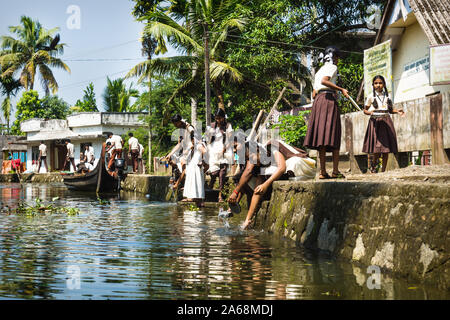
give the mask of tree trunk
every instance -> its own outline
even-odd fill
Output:
[[[225,111],[225,104],[224,100],[223,91],[220,83],[215,82],[213,83],[214,87],[218,100],[218,108],[223,109],[221,110]]]
[[[211,116],[210,95],[210,71],[209,50],[209,32],[207,23],[205,23],[204,26],[204,34],[205,56],[205,104],[206,118],[205,116],[206,122],[206,126],[209,126],[211,123]]]

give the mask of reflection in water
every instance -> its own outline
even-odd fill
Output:
[[[62,185],[5,184],[0,186],[1,202],[0,225],[0,298],[53,299],[339,299],[444,299],[448,293],[414,284],[409,284],[382,274],[382,290],[369,290],[366,284],[368,276],[365,269],[321,255],[313,255],[300,249],[290,240],[276,239],[259,231],[241,231],[239,227],[243,213],[229,220],[229,226],[217,216],[217,210],[208,209],[189,211],[168,203],[152,203],[140,195],[122,193],[120,199],[115,195],[103,196],[101,200],[92,194],[70,192]],[[57,206],[76,207],[82,212],[76,217],[63,214],[43,214],[32,217],[8,215],[8,207],[15,207],[21,199],[31,204],[39,197],[45,201],[58,197]]]

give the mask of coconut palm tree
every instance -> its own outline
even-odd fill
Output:
[[[166,43],[169,43],[178,50],[186,53],[186,55],[159,58],[148,60],[137,65],[128,73],[126,77],[140,76],[139,82],[146,78],[150,72],[156,72],[162,74],[189,68],[193,71],[174,93],[168,103],[177,95],[185,89],[193,86],[200,81],[204,71],[205,75],[206,117],[208,125],[211,113],[208,98],[208,84],[210,79],[217,95],[219,107],[225,109],[223,94],[223,85],[222,81],[226,80],[238,82],[242,81],[243,76],[237,69],[225,62],[223,42],[231,32],[242,30],[246,22],[245,18],[232,15],[239,1],[233,0],[189,0],[187,1],[171,1],[172,5],[167,8],[158,8],[140,20],[148,20],[143,33],[151,35],[158,41],[158,50],[161,54],[167,51]]]
[[[9,123],[10,125],[11,105],[11,97],[16,95],[19,90],[22,86],[19,80],[17,80],[9,76],[4,78],[0,72],[0,91],[1,95],[5,96],[5,99],[2,101],[1,106],[2,112],[6,122],[7,130],[8,135],[10,130]]]
[[[133,88],[133,83],[131,83],[128,89],[126,87],[124,83],[124,79],[120,78],[112,80],[107,76],[107,85],[102,96],[104,101],[104,107],[106,112],[125,112],[130,111],[131,106],[130,103],[130,98],[132,97],[136,98],[139,97],[139,91]]]
[[[3,72],[2,77],[11,77],[20,72],[19,81],[26,90],[33,90],[35,82],[35,77],[38,72],[40,75],[41,83],[47,95],[52,91],[53,95],[58,89],[58,84],[52,72],[51,68],[57,68],[65,70],[70,73],[70,68],[60,59],[56,56],[63,54],[65,44],[59,42],[59,35],[53,36],[60,28],[55,28],[48,30],[43,27],[38,21],[33,21],[30,17],[22,16],[20,25],[16,26],[10,26],[9,31],[14,34],[16,38],[12,36],[2,36],[1,40],[0,65],[6,65],[9,67]]]

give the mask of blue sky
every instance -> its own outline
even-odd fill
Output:
[[[83,96],[83,91],[89,83],[93,81],[98,107],[102,110],[103,101],[101,97],[106,81],[107,74],[112,79],[124,76],[134,65],[145,60],[141,55],[141,46],[139,40],[144,25],[136,21],[131,14],[134,2],[130,0],[22,0],[16,1],[0,0],[1,7],[8,9],[0,11],[0,35],[11,35],[7,27],[20,24],[20,16],[25,15],[39,21],[45,28],[50,29],[56,27],[60,28],[61,43],[67,44],[62,58],[71,69],[71,74],[61,70],[53,69],[54,74],[60,88],[57,95],[72,105]],[[71,19],[73,12],[67,14],[68,8],[72,5],[78,6],[80,10],[80,29],[73,28],[75,20]],[[133,59],[135,60],[112,61],[72,61],[81,59]],[[42,97],[44,94],[37,76],[35,88]],[[21,90],[13,102],[14,106],[18,98],[23,94]],[[144,91],[144,87],[138,86],[140,93]],[[127,82],[127,85],[132,81],[136,84],[137,78]],[[175,54],[172,50],[167,54]],[[14,118],[15,109],[11,117]]]

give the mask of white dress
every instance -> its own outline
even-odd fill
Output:
[[[208,138],[209,140],[214,136],[214,141],[208,144],[207,153],[208,151],[208,161],[209,167],[208,172],[212,173],[220,169],[221,164],[232,164],[232,153],[231,149],[223,153],[223,149],[225,146],[223,142],[223,134],[219,128],[212,128],[210,127],[206,129],[209,134]],[[229,122],[225,133],[226,137],[225,143],[227,143],[232,132],[232,128]]]
[[[186,177],[184,186],[183,197],[190,199],[205,199],[205,191],[204,184],[205,182],[203,169],[199,164],[202,159],[202,153],[200,149],[203,145],[201,143],[197,143],[195,147],[194,152],[192,157],[188,157],[188,163],[186,167]]]

